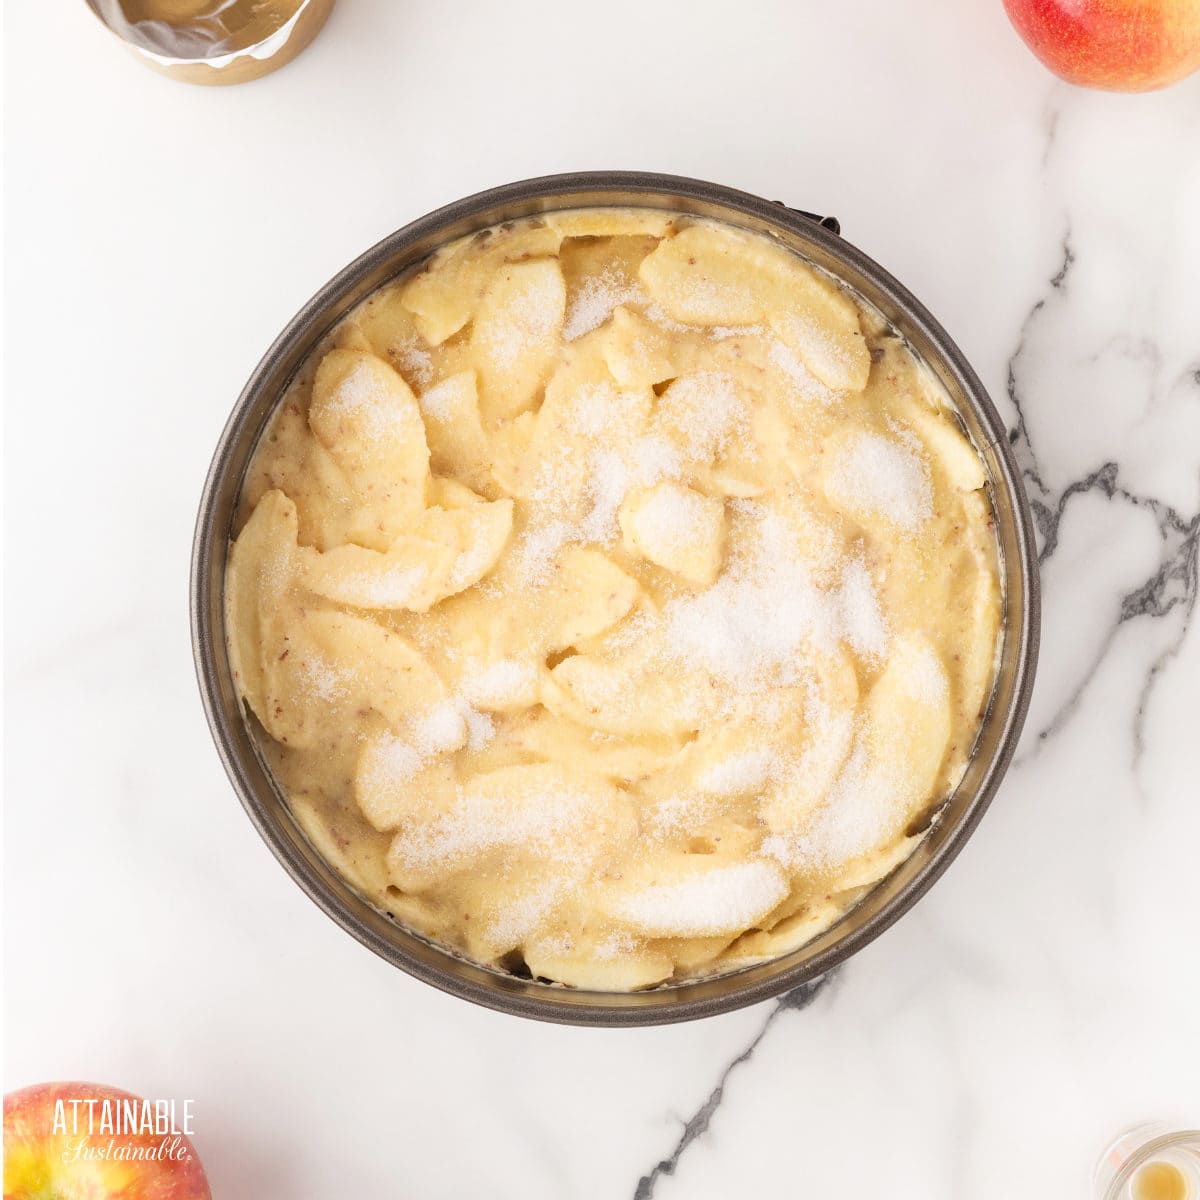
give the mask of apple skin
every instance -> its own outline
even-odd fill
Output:
[[[1165,87],[1200,69],[1200,0],[1003,0],[1013,26],[1039,60],[1053,72],[1070,83],[1086,87],[1126,92],[1145,91]]]
[[[63,1157],[79,1140],[72,1134],[53,1133],[56,1100],[126,1100],[139,1098],[115,1088],[84,1082],[61,1082],[36,1085],[4,1096],[4,1200],[213,1200],[202,1165],[189,1139],[179,1138],[189,1155],[183,1159],[127,1161],[109,1160],[65,1162]],[[158,1135],[142,1134],[114,1138],[117,1145],[157,1146],[162,1139]],[[93,1145],[107,1145],[110,1135],[95,1133],[90,1140]]]

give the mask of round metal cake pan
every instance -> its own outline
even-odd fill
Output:
[[[879,936],[928,891],[975,829],[1007,770],[1025,717],[1033,683],[1039,636],[1039,577],[1031,514],[1003,423],[978,378],[951,338],[921,303],[884,269],[838,235],[835,223],[717,184],[651,173],[595,172],[537,178],[489,190],[439,209],[388,236],[340,272],[288,323],[249,379],[220,438],[203,492],[195,532],[191,577],[191,625],[195,662],[207,718],[226,770],[250,818],[279,861],[314,902],[360,942],[399,968],[449,993],[503,1012],[552,1022],[611,1026],[668,1023],[713,1015],[762,1001],[818,978]],[[222,592],[233,514],[248,462],[291,377],[324,335],[354,306],[386,281],[411,269],[448,241],[502,222],[550,211],[594,206],[647,207],[718,219],[773,238],[841,279],[884,314],[947,389],[987,467],[1001,556],[1004,632],[994,690],[967,772],[912,855],[824,934],[778,959],[729,973],[627,993],[589,992],[517,977],[470,962],[410,931],[359,895],[316,851],[302,832],[256,751],[231,675],[226,646]]]

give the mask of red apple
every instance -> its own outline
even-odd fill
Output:
[[[4,1096],[4,1200],[212,1200],[201,1162],[185,1132],[184,1112],[178,1102],[168,1118],[169,1102],[147,1102],[119,1089],[88,1083],[54,1083],[37,1085]]]
[[[1164,87],[1200,69],[1200,0],[1003,0],[1011,22],[1034,54],[1052,71],[1070,83],[1088,87],[1120,91],[1144,91]]]

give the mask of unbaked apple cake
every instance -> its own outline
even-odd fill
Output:
[[[766,235],[659,210],[578,209],[505,224],[461,239],[363,301],[321,344],[289,386],[247,472],[226,577],[226,631],[233,669],[271,771],[313,845],[370,901],[416,931],[484,964],[583,988],[625,991],[778,957],[821,932],[910,853],[965,769],[991,689],[1001,621],[997,550],[984,465],[940,384],[878,313],[843,285]]]

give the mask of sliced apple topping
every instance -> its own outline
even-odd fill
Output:
[[[751,242],[733,231],[705,225],[694,225],[661,242],[657,249],[643,260],[639,275],[652,299],[673,320],[694,325],[728,326],[753,324],[762,318],[761,277],[756,264],[747,257]]]
[[[492,276],[510,264],[555,254],[562,236],[548,225],[529,225],[522,228],[488,230],[453,245],[438,253],[424,269],[403,286],[402,303],[415,316],[416,326],[428,344],[437,347],[465,327],[471,319]]]
[[[664,482],[631,494],[619,509],[619,520],[625,547],[630,553],[641,556],[675,574],[691,584],[702,587],[713,584],[721,568],[726,530],[724,504],[720,501],[678,483]]]
[[[773,332],[800,357],[813,376],[831,388],[862,391],[869,376],[870,356],[855,303],[831,280],[815,271],[785,249],[732,229],[695,224],[663,243],[641,263],[641,279],[653,299],[671,319],[691,325],[750,326],[768,319]]]
[[[515,263],[500,270],[482,294],[472,327],[471,349],[479,371],[481,407],[486,424],[508,419],[532,407],[556,357],[564,319],[566,296],[562,272],[554,259]]]
[[[475,371],[463,371],[452,375],[423,392],[419,398],[419,407],[424,419],[432,466],[441,475],[461,479],[476,490],[486,487],[490,476],[491,450],[481,422]]]
[[[685,734],[700,726],[705,710],[704,699],[693,681],[682,675],[664,675],[638,656],[623,660],[604,660],[578,653],[554,666],[543,689],[542,701],[551,712],[603,732],[627,735],[643,733],[661,735]]]
[[[313,385],[309,422],[315,435],[331,454],[356,493],[363,510],[355,538],[382,550],[424,506],[429,474],[429,452],[419,407],[408,385],[387,363],[369,353],[334,349],[320,362]]]
[[[611,325],[604,338],[603,354],[606,365],[617,383],[626,387],[642,387],[667,381],[676,376],[680,371],[679,356],[673,350],[674,344],[658,325],[623,306],[618,306],[612,313]]]
[[[630,873],[604,891],[597,904],[605,914],[645,937],[702,937],[738,933],[766,917],[788,895],[789,884],[782,870],[773,862],[755,859],[732,863],[713,862],[710,856],[702,854],[661,855],[653,867]]]
[[[331,600],[358,608],[426,611],[436,603],[478,582],[495,564],[507,542],[512,526],[512,501],[507,499],[453,509],[429,508],[413,522],[413,534],[400,535],[384,553],[348,543],[322,554],[302,551],[303,578],[309,589]]]
[[[498,855],[520,853],[527,861],[568,856],[594,861],[630,839],[637,825],[630,801],[617,787],[594,774],[552,763],[510,766],[476,776],[461,786],[452,805],[444,812],[427,813],[424,819],[405,826],[393,842],[389,856],[392,878],[403,888],[417,890],[443,873],[477,870],[483,861],[496,860]]]

